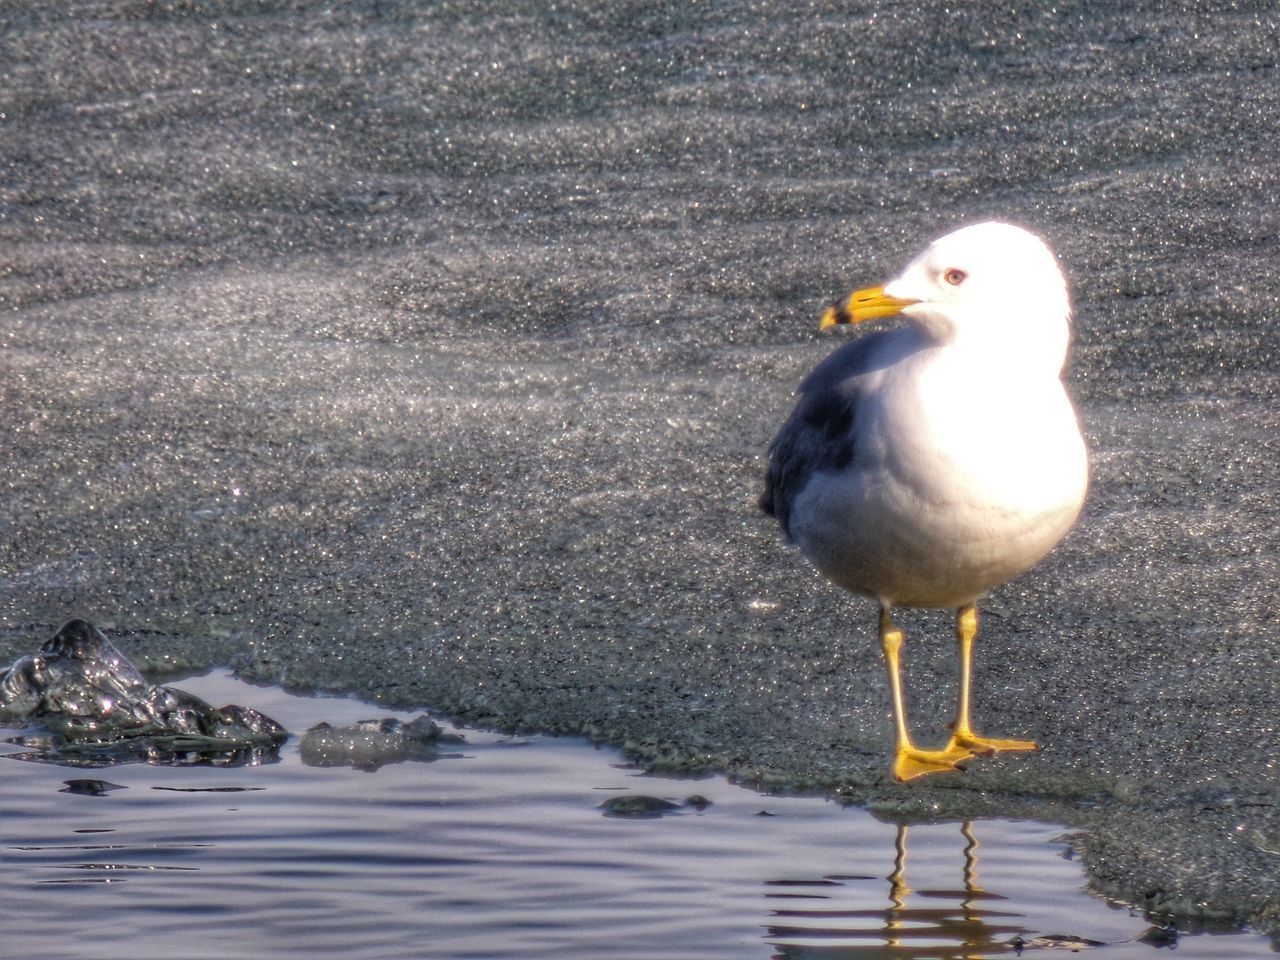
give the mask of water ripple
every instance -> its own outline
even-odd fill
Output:
[[[1053,824],[1001,821],[894,826],[823,800],[769,796],[770,817],[760,818],[761,796],[713,777],[689,782],[641,777],[611,754],[575,740],[534,737],[518,751],[498,736],[467,730],[466,758],[385,766],[376,772],[303,766],[292,740],[277,765],[229,770],[128,765],[112,769],[120,788],[107,794],[61,793],[66,771],[44,764],[7,764],[0,786],[4,810],[0,891],[6,905],[5,947],[15,955],[163,957],[220,958],[232,955],[279,960],[340,954],[352,960],[422,957],[671,960],[934,958],[990,956],[1102,943],[1113,960],[1150,956],[1154,946],[1138,940],[1150,924],[1131,910],[1085,895],[1082,875]],[[299,731],[321,720],[339,724],[387,712],[347,699],[305,699],[264,688],[244,689],[222,672],[184,684],[212,701],[250,702]],[[1264,938],[1245,934],[1228,937],[1182,936],[1179,957],[1271,957]],[[632,796],[676,815],[647,818],[609,816],[600,795]],[[687,805],[691,792],[711,803]]]

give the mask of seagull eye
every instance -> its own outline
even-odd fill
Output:
[[[948,285],[958,286],[966,280],[968,275],[965,271],[957,268],[949,268],[943,273],[943,278]]]

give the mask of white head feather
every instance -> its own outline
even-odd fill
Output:
[[[974,347],[1027,364],[1050,365],[1059,372],[1064,364],[1070,336],[1070,305],[1066,281],[1054,255],[1041,238],[1023,228],[1000,222],[985,222],[955,230],[932,242],[883,291],[890,296],[919,301],[903,308],[900,313],[938,342]]]

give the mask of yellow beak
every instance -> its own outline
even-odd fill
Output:
[[[820,323],[820,330],[825,330],[838,324],[854,324],[877,318],[892,316],[898,314],[902,308],[921,301],[915,299],[901,298],[886,295],[882,286],[856,291],[850,295],[845,303],[832,305],[824,311]]]

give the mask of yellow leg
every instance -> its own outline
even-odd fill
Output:
[[[953,742],[945,750],[921,750],[912,744],[906,722],[900,674],[900,650],[903,643],[903,634],[892,622],[888,609],[883,608],[880,617],[880,630],[882,646],[888,670],[893,705],[896,739],[896,750],[893,771],[895,779],[901,782],[932,773],[959,770],[959,763],[972,757],[972,751]]]
[[[960,686],[956,720],[953,726],[953,734],[947,749],[965,749],[974,754],[990,755],[1002,751],[1022,751],[1037,750],[1037,745],[1032,741],[987,738],[977,735],[970,725],[970,697],[972,650],[978,627],[978,616],[976,607],[971,603],[957,609],[956,624],[960,661]]]

